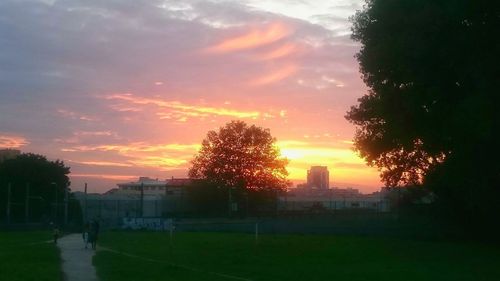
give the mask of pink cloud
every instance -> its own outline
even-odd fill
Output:
[[[273,23],[260,27],[254,27],[249,31],[245,34],[230,38],[223,41],[204,50],[204,52],[209,53],[224,53],[242,50],[255,48],[260,46],[267,45],[280,40],[290,35],[294,31],[289,27],[281,23]]]
[[[0,148],[20,148],[30,143],[25,137],[13,135],[5,134],[0,134]]]

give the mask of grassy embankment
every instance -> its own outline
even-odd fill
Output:
[[[0,281],[56,281],[61,280],[60,259],[57,247],[51,243],[46,242],[51,239],[51,233],[47,231],[33,231],[25,232],[0,232]]]
[[[103,234],[99,244],[113,251],[102,250],[93,258],[101,280],[111,281],[196,280],[260,280],[395,280],[399,281],[426,280],[498,280],[500,273],[500,248],[467,243],[428,242],[382,238],[341,236],[299,235],[263,235],[256,246],[253,236],[248,234],[212,233],[176,233],[171,246],[168,233],[128,232],[112,232]]]

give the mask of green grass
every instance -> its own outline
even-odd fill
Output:
[[[252,235],[220,233],[176,233],[171,247],[168,233],[124,232],[111,232],[103,234],[99,245],[122,253],[111,252],[104,250],[98,252],[94,259],[100,279],[108,281],[146,280],[237,280],[215,274],[220,273],[253,280],[394,280],[402,281],[425,280],[499,280],[500,272],[500,249],[483,245],[463,243],[424,242],[383,238],[306,235],[263,235],[256,246]]]
[[[45,243],[43,242],[51,239],[51,232],[0,232],[0,281],[56,281],[61,280],[60,261],[58,250],[56,246],[51,243]]]

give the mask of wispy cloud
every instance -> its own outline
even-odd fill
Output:
[[[145,142],[132,142],[134,143],[122,144],[117,144],[93,145],[83,145],[70,147],[65,149],[64,151],[76,152],[77,151],[114,151],[119,152],[125,154],[131,152],[147,152],[170,151],[195,151],[201,146],[198,144],[149,144]]]
[[[149,98],[136,96],[129,93],[124,94],[114,94],[103,97],[108,100],[116,100],[125,101],[131,104],[140,105],[153,105],[162,108],[167,108],[171,110],[168,112],[157,112],[161,119],[168,119],[175,114],[179,114],[188,117],[224,116],[239,118],[248,118],[255,119],[262,115],[257,111],[246,111],[226,108],[222,108],[187,104],[177,101],[169,101],[157,98]]]
[[[189,161],[188,159],[170,158],[165,157],[153,156],[148,156],[150,157],[145,157],[141,159],[133,160],[129,162],[134,164],[138,166],[153,167],[159,167],[163,169],[163,170],[171,168],[173,169],[177,169],[185,166]],[[191,155],[186,155],[185,157],[189,158],[193,156]]]
[[[290,43],[286,43],[284,44],[279,46],[279,47],[271,49],[270,51],[266,52],[258,57],[261,60],[275,60],[281,58],[287,57],[293,54],[295,54],[299,52],[299,48],[297,44]]]
[[[284,38],[293,33],[293,30],[288,26],[282,23],[274,23],[263,26],[257,27],[252,27],[251,30],[244,34],[229,38],[213,46],[209,47],[204,50],[205,53],[224,53],[255,48],[275,42]]]
[[[83,114],[69,110],[65,109],[58,109],[57,112],[60,116],[69,118],[73,119],[77,119],[85,121],[98,121],[99,119],[95,117]]]
[[[256,86],[261,86],[277,82],[285,79],[294,74],[298,70],[298,66],[294,64],[291,64],[284,66],[279,69],[266,74],[251,81],[250,84]]]
[[[78,161],[70,160],[70,162],[75,163],[92,166],[105,166],[124,167],[132,167],[133,165],[131,164],[119,162],[100,161]]]
[[[136,180],[140,176],[134,175],[129,175],[109,174],[96,174],[78,173],[72,173],[71,176],[72,177],[95,178],[99,178],[112,180],[123,181],[129,181]]]
[[[68,155],[77,155],[95,152],[101,152],[101,159],[105,154],[107,159],[113,159],[124,158],[120,161],[94,160],[74,160],[70,162],[90,166],[129,167],[145,167],[163,171],[167,170],[185,168],[189,161],[198,150],[200,146],[199,144],[179,144],[175,143],[167,144],[150,144],[143,142],[131,142],[133,143],[121,144],[83,145],[73,146],[61,149],[63,152],[72,153]]]
[[[0,133],[0,148],[20,148],[29,144],[30,143],[25,137],[21,136],[6,134],[4,134]]]

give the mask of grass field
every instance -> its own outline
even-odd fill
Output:
[[[176,233],[171,247],[168,233],[128,232],[112,232],[103,234],[99,244],[105,249],[98,252],[94,259],[98,274],[102,280],[110,281],[147,280],[276,280],[396,280],[400,281],[423,280],[499,280],[500,272],[500,248],[466,243],[425,242],[380,238],[307,235],[264,235],[260,237],[259,244],[255,245],[253,236],[247,234],[201,233]]]
[[[51,243],[45,243],[44,241],[50,240],[51,236],[50,232],[0,232],[0,281],[56,281],[61,280],[60,263],[59,255],[57,247]]]

